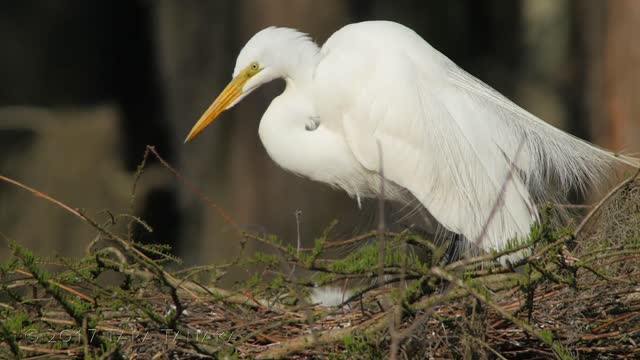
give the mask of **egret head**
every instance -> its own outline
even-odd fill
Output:
[[[307,35],[292,29],[286,28],[269,27],[255,34],[243,48],[237,58],[232,80],[224,89],[200,118],[191,130],[185,141],[189,141],[220,115],[225,110],[231,108],[259,86],[277,78],[284,78],[295,72],[296,69],[303,65],[303,60],[307,59],[309,51],[315,56],[318,51],[317,45],[310,40]]]

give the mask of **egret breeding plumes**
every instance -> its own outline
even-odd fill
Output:
[[[503,250],[510,240],[527,237],[532,224],[540,219],[536,205],[571,189],[583,190],[606,180],[618,166],[639,166],[636,159],[612,154],[551,126],[518,106],[487,85],[469,74],[431,46],[411,29],[393,22],[373,21],[348,25],[333,34],[320,49],[306,34],[287,28],[269,27],[255,34],[239,53],[231,81],[197,122],[185,140],[189,141],[215,119],[261,85],[278,78],[286,80],[285,91],[273,100],[261,119],[259,136],[271,158],[282,167],[297,174],[341,188],[355,198],[377,196],[381,188],[381,172],[385,179],[385,198],[402,203],[415,202],[448,231],[458,234],[483,249]]]

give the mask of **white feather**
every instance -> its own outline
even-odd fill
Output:
[[[239,74],[251,64],[259,63],[262,70],[246,82],[241,97],[262,84],[276,78],[285,78],[286,90],[272,102],[261,120],[259,134],[269,155],[284,168],[301,175],[342,188],[357,199],[361,196],[377,196],[380,188],[379,172],[383,172],[386,180],[385,197],[406,204],[415,198],[440,225],[485,249],[503,249],[512,238],[527,238],[532,224],[539,219],[536,204],[573,189],[582,190],[607,180],[612,170],[621,165],[638,166],[638,159],[615,156],[549,125],[521,108],[482,82],[465,72],[408,28],[392,22],[375,21],[349,25],[333,34],[321,49],[304,34],[291,29],[268,28],[255,35],[243,49],[238,57],[234,74]],[[309,119],[319,126],[308,127]]]
[[[376,141],[382,144],[384,173],[387,178],[411,192],[446,229],[461,234],[485,249],[502,249],[510,239],[528,236],[531,224],[539,219],[535,204],[550,195],[550,181],[559,180],[560,188],[566,191],[572,188],[584,189],[609,177],[613,168],[630,159],[616,157],[551,126],[522,109],[491,88],[465,72],[406,27],[391,22],[367,22],[348,26],[334,34],[321,50],[322,59],[316,70],[314,96],[322,123],[342,134],[359,162],[372,173],[380,171]]]

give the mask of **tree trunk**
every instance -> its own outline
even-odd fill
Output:
[[[577,28],[583,43],[587,79],[585,92],[586,108],[594,142],[615,151],[636,152],[640,150],[640,101],[638,97],[640,80],[640,49],[637,45],[637,36],[640,32],[640,2],[635,0],[595,1],[586,1],[576,0],[576,16],[581,26]]]

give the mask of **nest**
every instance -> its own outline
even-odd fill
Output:
[[[337,358],[577,358],[627,358],[640,356],[640,272],[636,266],[640,251],[640,181],[633,177],[618,186],[589,212],[576,229],[557,229],[544,223],[534,228],[529,242],[498,253],[486,254],[441,265],[442,250],[427,240],[408,231],[397,233],[371,232],[348,240],[330,240],[330,230],[321,235],[311,249],[297,249],[284,245],[276,236],[242,233],[243,240],[265,243],[272,251],[247,256],[225,265],[169,271],[166,263],[176,261],[163,246],[142,245],[41,192],[6,178],[1,178],[55,203],[96,229],[98,236],[91,244],[84,259],[41,259],[17,244],[12,244],[13,258],[1,266],[3,292],[0,307],[1,351],[8,356],[27,358],[62,358],[88,356],[99,358],[310,358],[331,356]],[[346,282],[357,285],[340,306],[328,307],[309,303],[308,294],[314,285]],[[255,276],[230,289],[218,288],[211,279],[223,268],[248,266],[260,269]],[[529,246],[532,254],[510,268],[497,265],[495,259],[521,250]],[[358,249],[344,259],[334,260],[322,256],[331,250],[361,243]],[[428,256],[417,258],[407,247],[418,248]],[[293,268],[309,273],[304,276]]]

